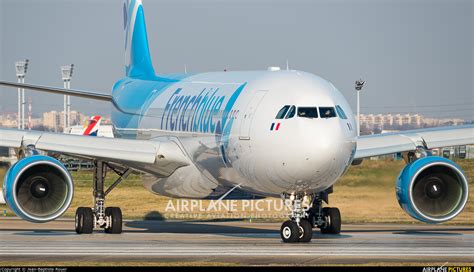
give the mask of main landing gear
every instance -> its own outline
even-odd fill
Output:
[[[120,234],[122,231],[122,213],[120,207],[109,207],[105,208],[105,199],[108,194],[131,173],[131,169],[126,169],[123,173],[113,167],[102,161],[93,161],[94,176],[93,184],[94,208],[86,207],[80,207],[76,210],[75,221],[75,229],[77,234],[89,234],[93,232],[94,228],[104,228],[105,233],[116,234]],[[104,181],[106,176],[107,166],[119,175],[119,178],[104,192]]]
[[[341,229],[341,218],[339,210],[338,208],[322,207],[323,201],[328,203],[328,196],[332,191],[332,187],[321,193],[311,195],[297,194],[288,195],[286,194],[282,195],[283,199],[288,205],[291,211],[290,220],[284,222],[281,227],[280,232],[281,238],[285,243],[308,242],[312,240],[313,228],[319,228],[322,234],[339,234]]]

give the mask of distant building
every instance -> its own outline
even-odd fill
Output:
[[[446,118],[442,119],[432,118],[427,118],[419,114],[408,114],[360,114],[360,122],[361,130],[368,134],[376,133],[382,130],[401,130],[414,129],[428,127],[444,126],[453,125],[460,125],[464,123],[464,120],[457,118]]]
[[[421,115],[417,114],[415,114],[412,118],[412,122],[415,126],[419,128],[420,127],[423,125],[423,119]]]
[[[412,116],[409,114],[404,114],[402,117],[402,125],[411,125],[412,123]]]
[[[384,119],[385,120],[384,125],[388,125],[388,127],[392,127],[394,123],[394,116],[393,118],[392,114],[386,114]]]
[[[52,131],[59,132],[64,130],[64,116],[62,110],[61,112],[55,111],[49,111],[51,112],[47,112],[43,113],[43,126],[47,129]],[[86,123],[88,119],[88,116],[76,111],[71,111],[71,115],[70,117],[71,121],[71,125],[78,125]]]
[[[32,118],[31,121],[31,126],[33,130],[34,128],[43,126],[43,119],[41,118]]]
[[[71,125],[80,125],[88,122],[89,116],[88,116],[76,111],[71,111],[71,118],[70,116],[71,121]]]
[[[381,114],[377,114],[374,118],[374,126],[380,129],[383,129],[385,125],[385,116]]]
[[[396,114],[395,116],[394,125],[399,126],[401,127],[403,124],[403,118],[401,114]]]
[[[15,128],[17,128],[17,113],[13,113],[7,112],[0,116],[0,123],[2,127]]]
[[[52,130],[52,131],[57,132],[62,128],[61,123],[61,116],[63,115],[56,111],[49,111],[51,112],[47,112],[43,113],[43,125],[45,129]]]

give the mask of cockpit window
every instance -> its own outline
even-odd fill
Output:
[[[347,119],[347,117],[343,109],[338,105],[336,105],[336,110],[338,114],[341,119]]]
[[[289,105],[285,105],[283,108],[282,107],[278,113],[277,112],[276,119],[283,119],[285,116],[287,112],[290,107]]]
[[[288,113],[285,118],[285,119],[289,119],[294,117],[296,112],[296,108],[295,106],[291,106],[291,107],[288,112]]]
[[[317,108],[315,107],[298,107],[298,109],[297,113],[298,117],[311,118],[317,118],[318,116]]]
[[[334,107],[320,107],[319,110],[321,118],[329,118],[336,117],[336,113]]]

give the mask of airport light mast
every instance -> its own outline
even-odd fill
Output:
[[[17,124],[17,128],[20,129],[24,129],[25,127],[25,90],[22,88],[18,88],[18,103]],[[18,82],[24,84],[25,82],[25,77],[27,72],[29,60],[25,59],[26,60],[15,62],[16,74]]]
[[[360,92],[362,89],[365,83],[366,82],[361,79],[355,81],[355,89],[357,93],[357,136],[360,136]]]
[[[64,101],[63,116],[64,132],[66,132],[67,126],[68,128],[71,124],[70,120],[71,110],[70,96],[68,95],[64,95]],[[70,64],[72,65],[61,66],[61,73],[64,86],[65,89],[70,89],[70,82],[72,77],[74,66],[74,64]]]

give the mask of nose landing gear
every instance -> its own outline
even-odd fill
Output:
[[[287,220],[282,224],[280,232],[282,240],[287,243],[304,242],[308,242],[311,240],[313,232],[312,231],[312,225],[308,220],[302,219],[299,224],[292,220]]]
[[[335,208],[325,207],[323,209],[323,201],[327,203],[328,201],[328,194],[333,192],[331,187],[327,190],[317,194],[310,195],[298,194],[288,195],[284,194],[282,197],[286,203],[291,202],[287,206],[291,209],[290,220],[284,222],[281,227],[280,234],[282,241],[286,243],[305,242],[310,242],[312,238],[313,228],[320,228],[321,234],[339,234],[341,229],[341,218],[339,209]]]

